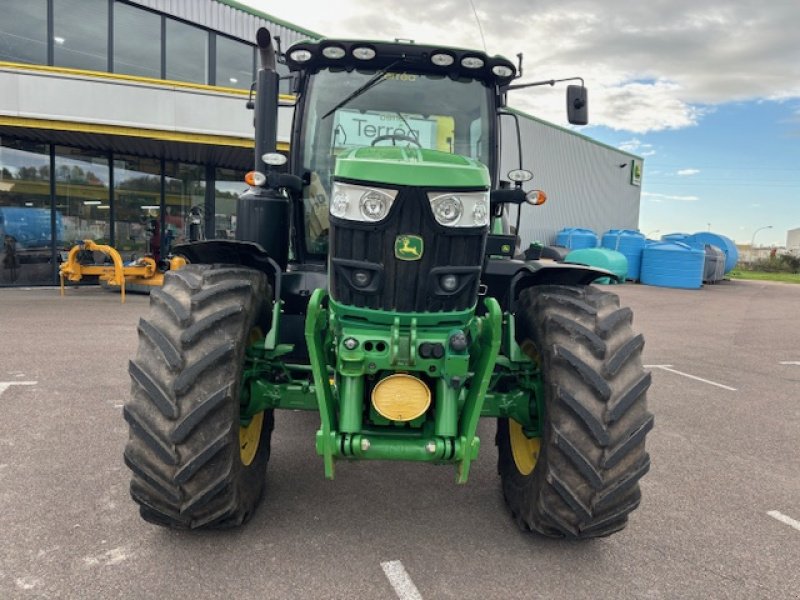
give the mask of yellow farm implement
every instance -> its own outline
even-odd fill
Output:
[[[85,240],[70,249],[66,261],[61,264],[59,273],[60,281],[61,295],[64,295],[65,280],[76,282],[80,281],[84,276],[98,276],[100,281],[112,286],[116,286],[120,288],[122,302],[124,303],[126,287],[161,286],[163,282],[163,272],[159,270],[158,265],[152,257],[142,257],[131,263],[125,264],[119,252],[112,246],[97,244],[91,240]],[[80,251],[101,252],[111,259],[112,264],[82,264],[79,259]],[[185,260],[179,257],[169,259],[169,269],[176,269],[185,265]]]

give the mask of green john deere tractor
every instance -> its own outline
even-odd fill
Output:
[[[466,482],[481,443],[475,432],[480,417],[497,419],[498,468],[509,510],[521,526],[552,537],[588,538],[620,531],[640,501],[639,480],[650,467],[644,439],[654,422],[644,400],[651,378],[641,365],[642,337],[631,330],[632,313],[613,296],[588,284],[610,273],[582,266],[517,259],[508,214],[543,200],[540,191],[522,191],[531,173],[518,168],[501,177],[499,171],[499,125],[508,92],[518,71],[510,61],[480,52],[415,44],[328,40],[296,43],[285,54],[297,98],[289,159],[276,152],[278,81],[271,35],[262,28],[257,37],[261,58],[254,98],[256,138],[255,168],[237,207],[237,239],[195,242],[174,248],[189,264],[166,274],[163,288],[151,292],[150,314],[139,322],[139,352],[129,365],[133,392],[123,411],[131,431],[124,458],[132,472],[131,493],[145,521],[176,528],[222,528],[240,525],[252,515],[263,493],[275,409],[316,410],[321,418],[314,445],[329,479],[340,460],[401,460],[454,465],[458,484]],[[570,122],[586,124],[586,92],[581,83],[566,89]]]

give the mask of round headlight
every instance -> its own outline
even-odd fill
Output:
[[[289,58],[294,61],[300,63],[306,62],[312,58],[312,54],[309,50],[303,49],[293,50],[289,55]]]
[[[488,213],[487,206],[482,203],[478,203],[474,205],[473,214],[473,224],[476,226],[484,226],[488,224]]]
[[[369,60],[373,59],[376,55],[376,51],[372,48],[368,47],[355,47],[352,52],[354,58],[361,60]]]
[[[449,66],[453,64],[455,59],[452,55],[444,53],[438,53],[431,55],[431,62],[435,65],[443,67]]]
[[[346,53],[343,47],[337,46],[326,46],[322,51],[323,56],[329,59],[340,59],[344,57]]]
[[[461,217],[463,212],[463,207],[459,198],[454,195],[443,195],[432,200],[432,209],[437,222],[443,225],[453,225],[457,223]]]
[[[453,274],[447,274],[440,277],[440,285],[443,290],[449,292],[453,292],[458,286],[458,277]]]
[[[330,206],[330,212],[333,217],[343,218],[346,216],[349,203],[347,195],[342,192],[336,192],[333,197]]]
[[[360,288],[367,287],[370,283],[372,278],[371,273],[365,270],[355,270],[352,275],[352,280],[355,285]]]
[[[480,69],[485,65],[484,60],[478,57],[470,56],[462,58],[461,63],[462,66],[469,69]]]
[[[361,196],[360,203],[360,208],[362,216],[369,221],[377,221],[383,219],[386,215],[388,211],[388,207],[390,198],[386,195],[375,190],[369,190]]]
[[[492,69],[493,74],[498,77],[505,78],[511,77],[514,73],[513,69],[505,65],[495,65]]]

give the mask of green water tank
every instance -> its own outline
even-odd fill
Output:
[[[627,275],[628,265],[628,261],[625,255],[617,251],[605,248],[582,248],[570,252],[566,257],[564,262],[601,268],[616,274],[620,279],[619,283],[608,277],[604,277],[597,280],[593,283],[604,284],[621,283],[625,281]]]

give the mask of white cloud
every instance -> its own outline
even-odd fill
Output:
[[[700,200],[699,196],[689,195],[672,195],[648,192],[642,192],[641,196],[646,199],[652,202],[659,203],[666,201],[695,202]]]
[[[618,149],[635,154],[636,154],[642,157],[647,157],[655,155],[656,151],[651,144],[643,142],[636,138],[635,138],[619,143]]]
[[[519,51],[525,54],[525,80],[583,76],[590,90],[590,116],[592,124],[640,134],[694,126],[717,104],[737,101],[800,98],[800,62],[795,51],[800,20],[797,0],[775,0],[767,5],[755,0],[708,0],[700,6],[695,0],[677,0],[632,4],[626,0],[536,0],[473,0],[485,33],[488,52],[514,57]],[[338,0],[333,2],[318,0],[244,0],[262,10],[329,36],[377,39],[410,38],[420,42],[480,48],[482,44],[477,24],[464,0],[406,0],[402,5],[392,0]],[[565,123],[564,87],[554,90],[535,88],[512,93],[511,104],[559,124]]]
[[[680,176],[692,176],[697,174],[700,173],[700,169],[688,168],[686,169],[682,169],[677,171],[677,175]]]

